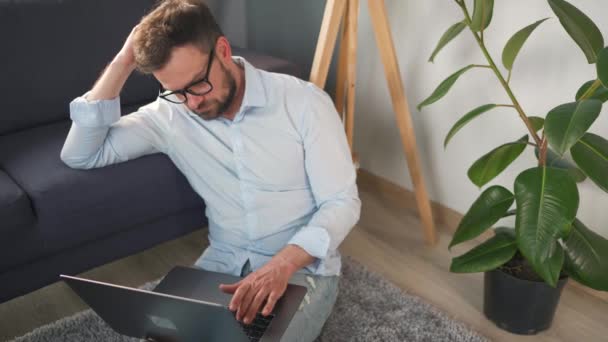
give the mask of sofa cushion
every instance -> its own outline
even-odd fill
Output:
[[[6,236],[7,232],[16,228],[33,223],[34,219],[34,215],[30,205],[29,199],[27,195],[4,171],[0,170],[0,235]]]
[[[3,111],[0,117],[0,135],[26,128],[62,120],[68,117],[68,103],[91,87],[107,64],[120,49],[132,28],[156,1],[152,0],[129,0],[126,6],[124,0],[87,1],[75,0],[52,1],[43,0],[0,1],[0,40],[2,44],[0,56],[0,89]],[[127,83],[122,94],[123,104],[140,103],[153,100],[157,94],[157,86],[152,77],[135,74]]]
[[[66,121],[35,128],[0,137],[0,164],[7,174],[15,180],[29,196],[38,220],[34,232],[37,236],[29,238],[39,241],[41,248],[33,249],[25,255],[14,250],[8,241],[0,240],[0,269],[16,262],[15,258],[25,261],[105,236],[188,209],[199,207],[204,217],[204,202],[192,189],[185,178],[165,155],[157,154],[102,168],[90,170],[77,170],[69,168],[60,159],[60,152],[72,122]]]

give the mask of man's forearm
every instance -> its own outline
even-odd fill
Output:
[[[135,62],[133,48],[133,38],[137,31],[138,26],[135,26],[127,38],[122,48],[111,63],[107,67],[102,74],[87,97],[87,100],[107,100],[112,99],[118,96],[128,78],[135,68]]]
[[[296,245],[289,244],[285,247],[271,259],[271,262],[276,262],[283,267],[285,271],[291,275],[295,273],[300,269],[314,262],[315,258],[307,253],[304,249]]]
[[[117,56],[106,68],[101,76],[95,84],[91,91],[87,96],[87,100],[106,100],[114,98],[118,96],[128,78],[136,66],[126,62]]]

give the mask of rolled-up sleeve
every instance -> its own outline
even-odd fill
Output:
[[[342,123],[329,96],[315,85],[311,85],[311,97],[298,125],[298,129],[301,135],[304,147],[306,170],[317,206],[317,210],[308,223],[304,226],[293,236],[289,242],[302,248],[309,254],[318,259],[324,259],[330,251],[336,250],[359,219],[361,206],[356,181],[356,170],[353,164],[350,149],[347,142]]]
[[[137,158],[144,155],[160,152],[165,152],[167,146],[168,124],[166,119],[169,115],[170,108],[157,101],[142,107],[132,114],[121,116],[119,98],[104,100],[87,100],[87,94],[77,98],[70,103],[70,116],[72,124],[60,155],[62,161],[70,167],[80,169],[88,169],[101,167]]]
[[[75,99],[70,104],[70,117],[72,121],[80,126],[93,128],[100,127],[108,127],[119,120],[121,116],[120,107],[120,102],[119,97],[107,100],[94,100],[90,101],[85,97],[89,94],[87,92],[86,94]]]

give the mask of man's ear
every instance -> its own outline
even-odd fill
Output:
[[[223,63],[225,63],[232,60],[232,54],[231,47],[229,42],[225,36],[220,36],[217,41],[216,50],[216,55],[221,59]]]

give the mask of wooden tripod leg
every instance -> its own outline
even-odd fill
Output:
[[[420,161],[418,156],[414,130],[403,85],[401,78],[387,16],[384,0],[368,0],[368,4],[373,27],[378,47],[384,66],[386,77],[394,108],[397,122],[405,152],[407,161],[415,192],[420,215],[423,224],[425,229],[425,237],[428,244],[435,245],[437,241],[437,237],[432,216],[432,212],[426,189],[420,167]]]
[[[318,40],[310,76],[310,81],[320,88],[324,88],[338,31],[341,18],[344,12],[346,0],[328,0],[326,4],[324,15]]]
[[[345,123],[346,132],[348,143],[353,154],[353,160],[354,158],[353,142],[354,136],[354,120],[355,98],[356,67],[357,53],[357,34],[359,7],[359,0],[350,0],[347,9],[347,19],[348,25],[346,25],[347,31],[348,48],[347,53],[348,58],[347,73],[347,97]]]
[[[348,62],[347,58],[348,40],[348,23],[347,16],[349,5],[347,1],[342,20],[341,31],[340,35],[341,39],[338,61],[336,81],[335,100],[335,107],[342,120],[344,120],[345,96],[345,91],[347,72],[347,68]]]

